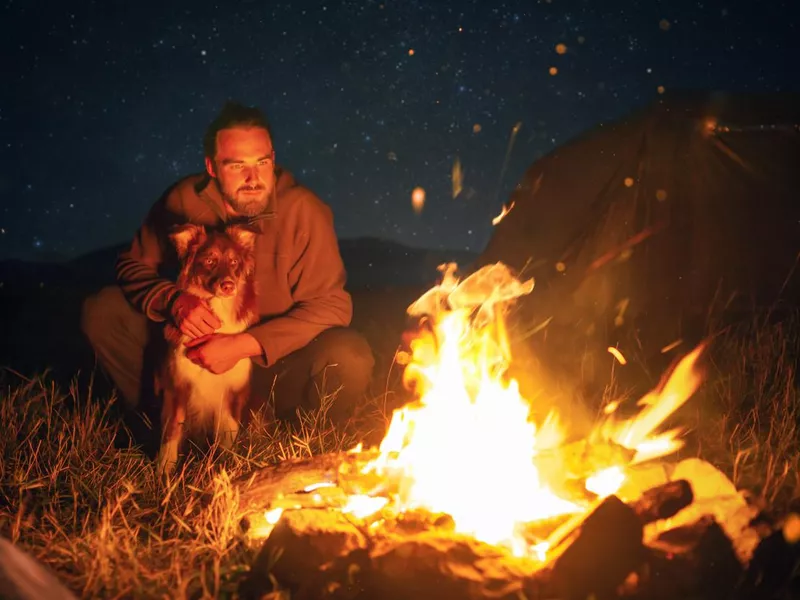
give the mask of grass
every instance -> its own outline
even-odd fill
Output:
[[[52,568],[72,591],[82,597],[196,597],[231,597],[256,554],[239,535],[239,512],[230,482],[243,473],[288,458],[348,449],[356,443],[353,437],[333,429],[325,417],[325,405],[321,411],[302,415],[300,425],[294,430],[256,415],[233,451],[215,461],[213,454],[191,453],[168,483],[156,478],[151,462],[135,449],[115,447],[114,437],[121,425],[112,415],[112,402],[89,401],[93,390],[59,389],[44,375],[3,388],[0,400],[0,417],[6,430],[0,440],[0,533]],[[210,492],[211,501],[201,505],[201,494]]]
[[[800,509],[797,503],[800,498],[800,379],[796,370],[800,364],[800,315],[796,314],[778,321],[772,321],[769,316],[759,317],[732,330],[725,331],[715,340],[708,371],[708,379],[697,407],[697,423],[695,427],[699,453],[725,471],[738,487],[752,490],[765,504],[777,510]]]
[[[91,387],[80,390],[76,384],[62,391],[45,374],[32,378],[16,377],[0,391],[0,421],[5,427],[0,443],[0,532],[54,570],[64,583],[80,597],[126,598],[185,597],[198,598],[235,597],[237,586],[258,552],[245,544],[238,531],[239,511],[230,481],[253,469],[291,457],[348,449],[367,432],[339,433],[328,425],[324,412],[302,415],[301,424],[295,431],[257,414],[233,451],[216,459],[211,455],[192,453],[168,484],[156,479],[151,463],[135,449],[115,447],[115,436],[121,425],[114,416],[112,402],[96,400]],[[797,428],[800,423],[800,391],[795,369],[800,352],[800,318],[776,323],[756,322],[745,329],[720,333],[709,356],[707,381],[684,413],[691,425],[692,450],[725,471],[738,486],[750,489],[767,503],[786,509],[800,494],[800,447]],[[388,391],[373,400],[370,408],[381,421],[389,414]],[[207,505],[200,502],[201,493],[211,493]]]

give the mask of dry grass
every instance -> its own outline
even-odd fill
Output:
[[[58,390],[45,375],[30,380],[20,379],[0,391],[0,419],[5,428],[0,440],[0,532],[52,568],[79,597],[162,597],[193,598],[232,597],[257,552],[246,545],[238,533],[239,511],[230,481],[252,469],[287,458],[350,448],[357,439],[331,429],[323,411],[302,416],[302,425],[294,431],[256,415],[232,452],[217,458],[194,452],[168,484],[156,479],[151,463],[135,449],[115,449],[114,438],[120,425],[110,414],[107,402],[88,401],[93,390]],[[738,485],[752,489],[768,502],[783,505],[800,494],[800,446],[797,433],[800,420],[800,393],[795,370],[800,352],[800,319],[771,324],[759,322],[745,330],[717,335],[706,384],[689,406],[697,420],[691,433],[697,453],[726,471]],[[396,402],[389,392],[398,373],[384,373],[387,390],[373,401],[371,410],[382,420]],[[200,504],[201,494],[212,493],[209,504]]]
[[[767,315],[733,329],[724,330],[714,337],[705,386],[696,402],[698,422],[695,426],[698,452],[726,472],[738,487],[752,490],[768,505],[779,510],[787,509],[790,503],[800,498],[800,379],[796,370],[800,364],[800,314],[775,321]]]
[[[99,402],[87,402],[92,390],[59,390],[44,375],[1,390],[0,413],[5,432],[0,437],[0,533],[51,567],[79,597],[126,598],[208,598],[231,597],[255,555],[240,536],[238,526],[240,515],[230,482],[241,474],[286,458],[347,449],[355,444],[354,438],[329,426],[324,410],[301,416],[301,425],[294,430],[256,416],[232,452],[215,459],[211,453],[192,452],[169,483],[156,478],[151,462],[135,449],[116,449],[114,439],[120,425]],[[202,505],[200,495],[211,492],[211,501]]]

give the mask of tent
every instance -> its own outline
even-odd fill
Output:
[[[560,340],[562,352],[572,352],[582,344],[597,348],[630,343],[632,332],[644,354],[657,354],[676,339],[699,340],[710,316],[741,314],[755,307],[798,306],[800,284],[800,94],[737,94],[717,92],[686,92],[661,96],[647,107],[617,121],[599,126],[533,163],[505,205],[511,210],[496,226],[492,238],[474,267],[501,261],[536,280],[534,291],[520,302],[514,315],[514,330],[522,339],[551,317],[546,334]]]

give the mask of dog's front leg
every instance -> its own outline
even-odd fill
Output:
[[[157,470],[159,475],[171,473],[177,464],[179,450],[183,440],[186,417],[186,406],[185,399],[180,398],[180,394],[171,389],[170,391],[165,391],[165,400],[162,413],[162,440],[157,459]]]
[[[250,390],[246,387],[239,390],[234,390],[229,393],[227,400],[221,408],[216,421],[215,434],[215,442],[222,448],[230,451],[238,435],[240,427],[242,409],[246,401]]]

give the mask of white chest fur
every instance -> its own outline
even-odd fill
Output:
[[[189,425],[219,421],[221,415],[229,412],[228,398],[231,391],[238,391],[248,384],[252,368],[251,360],[247,358],[240,360],[232,369],[220,374],[216,374],[194,363],[186,357],[186,349],[182,344],[175,348],[175,381],[189,386],[190,390],[187,400],[187,412],[186,417]],[[247,329],[247,324],[236,320],[235,298],[221,298],[213,297],[208,300],[212,309],[222,323],[216,333],[227,334],[239,333]]]

